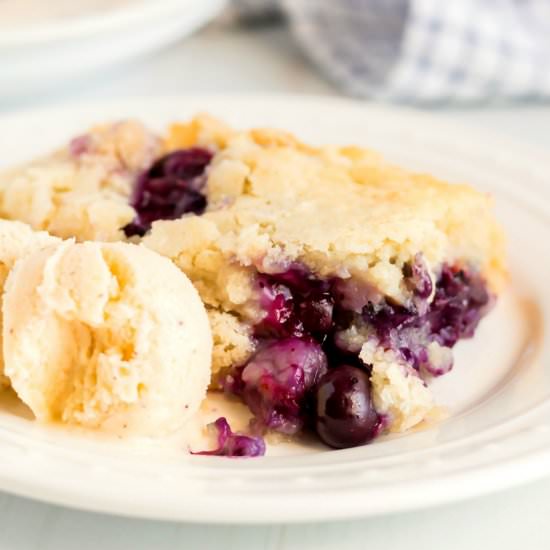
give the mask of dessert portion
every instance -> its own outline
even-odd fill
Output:
[[[205,396],[210,379],[211,335],[207,316],[198,294],[188,279],[168,260],[142,247],[126,243],[66,242],[28,255],[16,263],[7,279],[3,307],[3,328],[5,372],[18,395],[30,408],[39,421],[56,421],[109,431],[117,434],[162,435],[178,429],[196,412]]]
[[[452,348],[459,339],[471,337],[505,280],[503,238],[492,214],[491,198],[464,185],[450,185],[427,175],[413,174],[387,163],[375,153],[354,147],[309,147],[284,133],[262,130],[235,132],[208,119],[197,119],[189,124],[173,126],[167,140],[175,156],[200,146],[214,152],[201,190],[206,200],[204,212],[169,221],[156,220],[143,238],[143,244],[170,258],[192,279],[211,314],[214,337],[214,383],[242,399],[255,414],[254,430],[273,430],[290,435],[307,428],[316,430],[321,439],[335,448],[363,444],[384,431],[401,432],[440,414],[428,385],[431,378],[447,373],[453,366]]]
[[[213,340],[211,388],[222,390],[246,403],[254,415],[250,436],[273,431],[288,435],[311,429],[332,448],[360,445],[385,432],[401,432],[441,414],[428,385],[432,378],[449,372],[453,364],[452,348],[460,339],[472,337],[481,318],[489,310],[506,279],[502,233],[493,216],[491,198],[465,185],[453,185],[393,166],[372,151],[353,146],[312,147],[283,132],[259,129],[239,132],[205,115],[184,124],[174,124],[165,136],[156,136],[134,121],[101,127],[72,141],[64,150],[0,176],[0,215],[20,219],[62,237],[74,236],[78,240],[130,240],[171,259],[192,281],[207,309]],[[260,455],[257,439],[241,440],[221,421],[214,426],[220,436],[217,454],[232,454],[227,449],[239,449],[239,454]],[[40,209],[33,199],[41,193],[48,208]]]

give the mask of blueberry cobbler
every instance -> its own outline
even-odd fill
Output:
[[[489,311],[506,279],[502,233],[493,216],[491,198],[465,185],[452,185],[390,165],[374,152],[357,147],[312,147],[281,131],[258,129],[239,132],[204,114],[186,123],[174,124],[163,137],[132,121],[99,127],[73,139],[64,149],[0,176],[0,215],[64,239],[133,242],[171,260],[193,283],[207,311],[213,342],[210,388],[244,402],[254,415],[247,434],[234,434],[223,417],[213,426],[220,446],[209,454],[256,456],[264,453],[263,436],[274,432],[290,437],[308,430],[331,448],[344,448],[365,444],[382,433],[406,431],[441,414],[430,389],[430,381],[453,368],[453,348],[460,339],[472,337],[481,318]]]

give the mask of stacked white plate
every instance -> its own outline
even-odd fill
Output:
[[[215,16],[222,8],[227,0],[49,0],[0,0],[0,100],[4,98],[35,93],[56,86],[157,49],[190,33]]]

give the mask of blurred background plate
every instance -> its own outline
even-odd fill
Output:
[[[158,49],[192,32],[216,16],[224,6],[227,0],[86,0],[82,2],[23,0],[27,3],[36,2],[34,17],[23,20],[19,15],[19,0],[0,0],[0,100],[15,96],[20,96],[56,88],[80,78]]]

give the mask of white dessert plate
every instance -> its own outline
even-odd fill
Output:
[[[434,383],[437,400],[449,408],[450,418],[428,428],[404,435],[384,437],[367,446],[334,452],[306,441],[269,446],[267,457],[252,459],[230,459],[187,455],[183,440],[169,442],[117,440],[35,424],[23,410],[0,398],[0,490],[73,507],[133,516],[202,522],[249,523],[288,522],[363,517],[440,504],[510,487],[550,473],[550,356],[547,319],[550,314],[550,188],[547,183],[550,159],[542,152],[414,112],[333,99],[284,96],[233,97],[178,97],[97,103],[8,115],[0,118],[1,165],[24,160],[58,145],[97,121],[135,116],[160,129],[173,119],[183,119],[198,111],[209,111],[238,126],[267,125],[288,129],[313,142],[349,142],[377,148],[393,161],[455,181],[466,181],[495,195],[497,213],[508,234],[511,286],[481,325],[474,339],[458,344],[455,370]],[[216,401],[205,414],[214,417],[220,412]]]
[[[5,2],[0,1],[0,99],[30,94],[72,83],[77,79],[156,50],[192,32],[219,13],[227,0],[62,0],[12,0]]]

